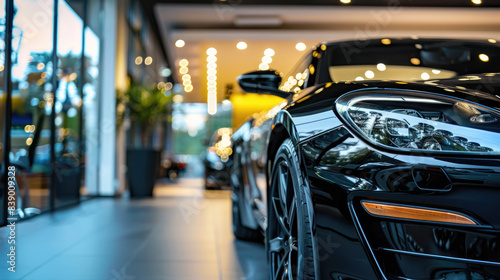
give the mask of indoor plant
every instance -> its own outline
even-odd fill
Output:
[[[153,148],[153,141],[154,129],[157,124],[165,122],[171,111],[171,96],[166,94],[164,90],[156,86],[148,87],[135,83],[130,83],[129,87],[123,92],[118,91],[117,99],[118,124],[125,118],[130,118],[129,142],[127,152],[127,177],[131,196],[135,197],[152,196],[154,185],[160,164],[161,156],[161,150]]]

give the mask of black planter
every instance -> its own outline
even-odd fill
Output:
[[[55,188],[56,199],[73,200],[78,201],[80,198],[80,178],[79,169],[75,168],[64,170],[64,169],[56,171],[56,179],[54,183]]]
[[[131,197],[153,197],[153,189],[158,173],[161,161],[161,152],[153,149],[127,149],[127,178]]]

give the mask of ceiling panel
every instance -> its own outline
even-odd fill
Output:
[[[210,47],[216,48],[218,61],[217,70],[219,102],[223,99],[225,84],[235,84],[236,77],[246,71],[257,69],[266,48],[273,48],[276,52],[270,67],[286,73],[303,54],[295,49],[297,42],[304,42],[309,47],[316,43],[324,41],[353,40],[372,38],[417,36],[422,37],[489,38],[500,39],[500,8],[480,9],[385,6],[375,7],[340,6],[302,6],[266,5],[262,6],[236,5],[237,1],[225,3],[214,2],[209,5],[159,3],[155,7],[155,14],[161,36],[176,80],[180,81],[178,62],[185,57],[189,62],[189,70],[194,88],[191,93],[186,93],[185,102],[206,102],[206,50]],[[236,49],[237,41],[245,41],[249,47],[243,51]],[[187,44],[182,48],[177,48],[173,45],[177,39],[183,39]]]

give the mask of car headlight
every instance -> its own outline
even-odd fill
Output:
[[[500,155],[500,112],[468,101],[435,94],[412,92],[393,91],[373,92],[359,92],[343,95],[336,101],[336,110],[339,115],[354,132],[370,143],[386,148],[409,152],[465,153],[472,154]]]

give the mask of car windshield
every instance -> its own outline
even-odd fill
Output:
[[[472,74],[500,72],[500,48],[494,39],[482,42],[476,41],[444,40],[397,40],[383,39],[379,40],[362,41],[341,43],[327,47],[326,54],[329,62],[328,71],[331,81],[337,82],[359,80],[399,80],[406,81],[451,78],[456,76]]]

